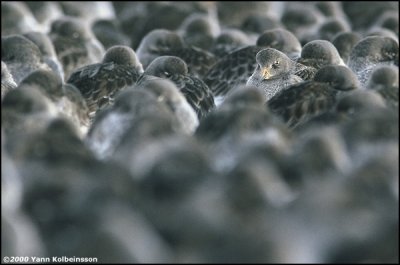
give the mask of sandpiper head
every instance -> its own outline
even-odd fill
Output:
[[[291,69],[293,65],[293,61],[287,56],[283,53],[275,49],[271,48],[267,48],[258,52],[256,56],[256,60],[259,66],[256,71],[258,70],[261,71],[261,77],[264,79],[270,79],[280,75],[286,73]]]

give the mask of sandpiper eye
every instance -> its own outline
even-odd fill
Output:
[[[172,75],[168,72],[164,72],[164,74],[166,77],[170,77]]]
[[[272,65],[273,68],[278,68],[279,66],[279,61],[275,61]]]

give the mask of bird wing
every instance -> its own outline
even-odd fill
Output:
[[[212,93],[208,86],[200,79],[196,77],[192,76],[184,76],[184,82],[185,84],[181,91],[195,111],[199,119],[201,119],[205,116],[215,107],[214,98]]]
[[[281,92],[268,101],[267,104],[271,112],[281,117],[286,122],[289,127],[294,127],[299,124],[304,122],[310,118],[323,112],[329,109],[334,105],[336,92],[326,84],[310,81],[296,84]]]
[[[215,56],[209,52],[196,47],[189,47],[173,50],[170,55],[179,57],[185,61],[188,67],[189,73],[198,77],[203,77],[216,62]]]
[[[105,106],[113,103],[113,100],[117,92],[136,82],[140,75],[133,66],[117,65],[112,62],[107,63],[88,65],[78,69],[74,72],[71,75],[67,82],[76,86],[80,91],[86,100],[89,108],[91,112]]]
[[[257,46],[249,46],[244,48],[236,50],[228,54],[219,60],[209,71],[204,78],[204,82],[208,85],[215,96],[220,95],[226,95],[228,91],[237,86],[242,84],[245,85],[248,79],[253,73],[257,66],[256,55],[262,48]]]
[[[317,69],[313,67],[309,67],[298,63],[295,66],[294,71],[294,75],[298,76],[304,80],[304,81],[313,80],[315,75],[317,71]]]

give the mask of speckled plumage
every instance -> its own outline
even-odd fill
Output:
[[[137,50],[137,54],[145,69],[155,59],[160,56],[173,56],[180,57],[187,64],[189,73],[198,77],[202,77],[216,61],[215,56],[211,53],[197,47],[188,46],[178,34],[172,31],[164,29],[157,29],[148,33],[141,41]]]
[[[200,79],[189,74],[186,63],[178,57],[174,56],[160,56],[153,61],[145,70],[144,75],[151,75],[168,79],[175,83],[175,84],[186,98],[189,103],[194,109],[200,120],[210,112],[215,107],[214,98],[208,86]]]
[[[307,67],[297,63],[278,50],[271,48],[267,48],[257,52],[256,59],[258,65],[254,72],[247,81],[246,85],[255,87],[264,92],[266,101],[272,98],[275,94],[293,84],[299,83],[305,81],[301,77],[304,71]]]
[[[103,62],[84,66],[75,70],[66,82],[72,84],[78,88],[86,100],[92,117],[99,108],[102,108],[113,103],[113,98],[118,91],[122,90],[135,83],[138,79],[143,70],[141,63],[138,60],[134,51],[129,46],[114,46],[105,53]]]
[[[274,113],[282,118],[286,122],[288,126],[293,128],[300,124],[305,122],[312,117],[328,111],[335,105],[337,98],[338,91],[347,91],[356,89],[358,86],[358,81],[352,71],[346,67],[342,66],[327,66],[318,71],[313,81],[308,81],[293,85],[282,91],[270,99],[267,103],[268,108]]]
[[[211,88],[216,99],[217,105],[219,105],[223,100],[229,91],[246,84],[248,80],[257,68],[256,54],[264,48],[274,48],[284,53],[290,57],[297,58],[301,50],[301,45],[295,36],[286,30],[278,29],[271,29],[273,30],[268,30],[259,35],[255,45],[248,46],[234,50],[220,59],[210,70],[204,78],[205,83]],[[303,75],[307,73],[302,70]]]
[[[263,48],[256,46],[248,46],[237,50],[236,50],[228,54],[219,60],[210,70],[204,78],[204,82],[209,86],[216,98],[217,105],[219,105],[219,98],[223,98],[228,92],[230,90],[245,84],[253,72],[257,65],[256,66],[255,55]]]

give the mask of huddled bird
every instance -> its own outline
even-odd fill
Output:
[[[136,89],[143,89],[154,93],[157,98],[158,102],[163,103],[167,106],[176,117],[181,125],[183,132],[190,134],[194,133],[195,130],[199,124],[199,119],[195,111],[188,101],[185,96],[180,90],[173,82],[168,79],[151,76],[144,76],[135,86]]]
[[[338,94],[353,90],[359,88],[359,84],[355,75],[351,70],[344,66],[325,66],[316,73],[314,80],[291,85],[287,89],[283,90],[271,98],[267,103],[268,108],[274,113],[282,118],[290,128],[305,122],[312,117],[328,111],[335,106],[339,96]]]
[[[22,34],[31,31],[42,30],[38,22],[35,18],[31,11],[28,7],[24,2],[14,1],[4,1],[1,5],[1,14],[3,19],[1,26],[2,37],[7,35]]]
[[[210,49],[214,41],[215,37],[220,34],[220,26],[218,20],[211,15],[200,13],[194,13],[186,18],[182,23],[178,30],[184,41],[187,45],[192,46],[198,47],[206,51]]]
[[[2,60],[6,65],[15,82],[18,84],[28,75],[32,72],[39,69],[45,69],[52,70],[44,61],[43,55],[37,45],[33,42],[27,38],[21,35],[8,35],[6,36],[2,36],[2,43],[1,47],[2,55],[1,54]]]
[[[172,114],[168,109],[166,105],[160,104],[156,95],[144,89],[135,89],[129,88],[118,93],[115,100],[115,104],[101,110],[95,118],[86,138],[86,142],[93,152],[100,158],[109,158],[117,147],[122,139],[129,129],[132,126],[143,116],[152,114],[153,115],[160,115],[160,113]]]
[[[214,111],[209,114],[199,125],[195,133],[195,137],[201,140],[207,146],[208,146],[213,157],[213,166],[219,171],[225,171],[231,169],[235,164],[236,157],[242,150],[242,145],[257,140],[264,144],[271,144],[279,146],[285,146],[290,134],[283,122],[269,112],[265,107],[265,103],[264,94],[255,88],[242,87],[231,93],[223,103]]]
[[[357,89],[352,91],[351,91],[338,97],[337,103],[335,105],[335,111],[340,114],[353,118],[356,117],[366,111],[369,111],[376,108],[378,109],[383,108],[386,106],[384,98],[378,93],[374,91],[370,90]]]
[[[335,35],[331,41],[332,43],[336,48],[339,54],[343,61],[347,64],[350,53],[352,49],[362,38],[361,34],[351,31],[349,32],[340,32]]]
[[[394,111],[383,104],[383,106],[372,106],[366,107],[352,119],[341,125],[340,128],[350,154],[352,159],[357,163],[357,161],[362,161],[365,156],[368,156],[372,153],[376,152],[380,147],[388,145],[397,145],[399,136],[398,121],[399,117],[398,112]]]
[[[317,28],[325,21],[325,17],[319,9],[314,6],[310,5],[305,5],[300,3],[296,3],[292,5],[287,5],[281,15],[280,20],[284,27],[295,35],[303,45],[308,41],[309,35],[316,31]]]
[[[2,127],[7,138],[7,142],[13,149],[14,143],[20,142],[27,135],[37,132],[43,131],[50,121],[57,117],[58,114],[56,106],[36,87],[25,86],[20,88],[19,87],[8,92],[3,98],[1,106],[2,111],[1,116]]]
[[[314,40],[305,44],[302,49],[300,58],[296,61],[307,66],[312,67],[318,70],[325,66],[330,65],[339,65],[346,66],[338,51],[334,45],[330,41],[324,40]],[[312,76],[308,79],[312,79]]]
[[[57,109],[60,116],[64,116],[71,121],[79,132],[81,136],[85,135],[90,125],[89,111],[84,98],[78,89],[72,85],[68,84],[63,84],[62,79],[52,71],[36,70],[21,81],[19,87],[34,87],[41,91],[45,97],[51,101]]]
[[[324,178],[329,178],[333,176],[342,175],[346,174],[352,168],[350,156],[348,153],[347,147],[339,129],[335,127],[327,127],[317,130],[307,130],[299,134],[288,157],[288,162],[291,167],[298,168],[296,173],[302,184],[300,185],[314,185]]]
[[[79,18],[86,22],[90,24],[97,19],[114,19],[116,15],[115,16],[115,11],[112,2],[106,1],[80,2],[79,4],[68,1],[63,1],[59,3],[62,10],[65,15]]]
[[[232,90],[246,83],[248,79],[252,74],[257,66],[255,59],[256,54],[262,49],[262,47],[252,45],[234,50],[223,57],[209,70],[203,80],[210,88],[215,98],[216,104],[218,107],[223,101],[227,93]]]
[[[338,34],[343,32],[347,32],[351,31],[351,27],[347,21],[346,20],[339,17],[328,17],[316,28],[315,32],[310,33],[309,36],[305,37],[304,41],[307,41],[307,38],[309,41],[316,40],[323,40],[332,41],[333,37]]]
[[[163,104],[157,104],[157,99],[156,102],[148,106],[144,106],[142,111],[129,126],[118,142],[114,150],[115,150],[111,158],[115,162],[122,165],[130,171],[134,175],[135,179],[141,179],[147,166],[154,161],[155,157],[160,147],[160,144],[167,142],[175,137],[181,138],[192,137],[183,132],[181,126],[173,113]],[[150,94],[150,95],[156,97],[150,92],[146,92]],[[147,91],[139,91],[143,93]]]
[[[46,34],[39,32],[28,32],[22,35],[27,38],[37,45],[43,57],[43,61],[50,67],[53,72],[60,76],[63,81],[64,81],[64,71],[62,66],[58,59],[56,54],[55,49],[51,40]]]
[[[89,109],[90,115],[93,118],[97,111],[97,110],[109,105],[112,105],[116,94],[120,91],[135,83],[143,72],[143,67],[136,54],[129,46],[117,45],[108,49],[103,58],[102,62],[93,64],[86,65],[74,70],[66,82],[75,86],[79,89],[86,101]]]
[[[95,37],[89,26],[81,19],[74,17],[64,16],[58,19],[57,19],[52,22],[50,30],[48,34],[54,46],[58,59],[62,65],[64,72],[64,77],[66,81],[75,69],[89,64],[98,63],[102,58],[105,52],[103,45]]]
[[[253,15],[249,15],[242,23],[240,29],[246,33],[249,34],[262,34],[264,31],[269,30],[275,29],[284,28],[277,17],[270,15],[272,14],[265,15],[259,14],[255,14]]]
[[[240,27],[247,17],[253,15],[264,15],[269,14],[272,8],[272,4],[267,2],[250,1],[246,2],[239,2],[229,1],[227,2],[217,2],[217,6],[218,18],[222,26],[227,27]]]
[[[276,29],[267,30],[258,36],[256,41],[256,45],[250,45],[234,50],[223,57],[215,64],[211,68],[203,79],[206,84],[210,87],[215,97],[217,106],[221,104],[229,91],[246,84],[246,83],[256,69],[258,64],[256,57],[258,52],[265,48],[269,48],[276,49],[288,56],[298,57],[301,49],[301,45],[297,39],[293,34],[289,33],[284,30]]]
[[[1,6],[2,22],[1,155],[2,257],[15,257],[15,261],[43,262],[51,257],[64,261],[111,263],[360,263],[398,263],[399,145],[398,81],[399,5],[395,2],[321,2],[214,2],[127,1],[79,2],[24,2],[2,1]]]
[[[168,79],[172,81],[186,98],[189,103],[195,111],[199,119],[200,120],[215,108],[214,97],[210,89],[203,81],[203,80],[189,73],[187,64],[180,58],[175,56],[160,56],[152,61],[150,65],[144,70],[144,76],[149,75]]]
[[[399,18],[395,10],[388,10],[384,12],[375,20],[374,26],[385,28],[392,30],[395,34],[398,34],[399,32],[399,23],[398,25]]]
[[[201,77],[205,75],[210,68],[215,64],[216,60],[213,54],[201,48],[187,44],[181,36],[176,32],[164,29],[154,29],[144,36],[139,45],[136,51],[139,59],[142,63],[145,70],[155,58],[162,56],[175,56],[180,58],[187,64],[189,72],[197,77]]]
[[[42,29],[41,33],[47,33],[50,29],[50,28],[52,21],[64,16],[63,10],[62,10],[61,6],[57,3],[49,1],[43,1],[39,2],[29,1],[28,2],[24,2],[32,13],[35,18],[39,24],[41,29]]]
[[[357,74],[358,78],[362,85],[366,85],[369,77],[374,68],[378,66],[385,65],[398,65],[399,51],[399,47],[398,42],[391,38],[386,37],[374,36],[370,36],[360,40],[353,48],[350,53],[347,65]]]
[[[234,50],[248,46],[252,44],[250,38],[242,31],[238,29],[232,28],[222,29],[219,35],[214,38],[210,51],[217,57],[217,61]]]
[[[266,30],[262,32],[257,40],[256,45],[261,46],[268,48],[273,48],[278,50],[286,54],[290,58],[294,60],[299,58],[301,54],[302,50],[302,46],[300,42],[294,34],[287,30],[283,28],[276,28],[274,29]]]
[[[265,97],[265,101],[270,100],[274,95],[290,86],[294,84],[303,82],[302,73],[303,71],[307,70],[307,67],[292,60],[285,54],[273,48],[267,48],[257,52],[256,59],[258,65],[254,72],[247,81],[246,85],[255,87],[264,92]]]
[[[367,83],[366,88],[377,92],[383,97],[386,102],[388,106],[398,108],[399,92],[399,78],[398,67],[394,66],[379,66],[373,70],[369,79]]]
[[[131,42],[130,38],[122,32],[119,20],[113,19],[98,19],[94,21],[91,26],[91,30],[96,37],[102,44],[106,50],[111,47],[117,45],[121,45],[130,46]]]

